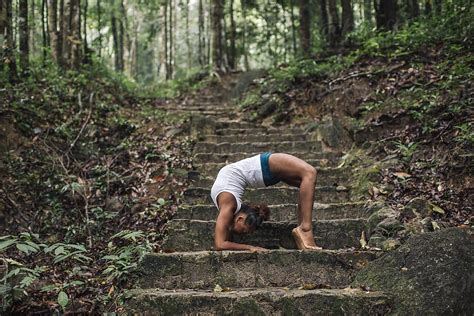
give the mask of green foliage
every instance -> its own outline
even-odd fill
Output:
[[[108,244],[108,254],[100,258],[106,262],[106,267],[102,273],[106,276],[108,280],[119,283],[129,277],[131,273],[136,271],[138,265],[142,258],[153,249],[153,244],[148,240],[155,235],[151,233],[147,235],[141,231],[136,231],[124,230],[112,236]]]
[[[413,155],[417,149],[418,145],[417,143],[411,142],[410,142],[406,144],[400,141],[395,141],[394,143],[397,148],[398,152],[400,153],[402,157],[405,162],[409,162],[412,158]]]

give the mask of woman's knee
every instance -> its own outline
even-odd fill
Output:
[[[306,180],[314,183],[316,182],[317,172],[315,168],[311,166],[310,166],[306,168],[304,174],[303,179],[307,179]]]

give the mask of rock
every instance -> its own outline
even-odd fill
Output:
[[[392,251],[399,247],[401,244],[399,240],[391,238],[388,239],[382,242],[381,246],[382,250],[387,251]]]
[[[474,311],[474,288],[473,284],[474,268],[474,242],[472,229],[449,228],[433,232],[413,236],[405,243],[397,249],[371,262],[356,275],[352,286],[368,287],[372,290],[383,291],[392,295],[394,301],[392,314],[399,315],[414,315],[418,314],[429,315],[455,314],[472,315]]]
[[[375,231],[380,233],[386,236],[393,236],[396,232],[404,229],[403,225],[397,218],[393,217],[387,217],[376,226]]]
[[[349,134],[349,132],[345,129],[340,121],[336,118],[329,116],[325,116],[320,123],[312,125],[308,128],[307,132],[313,132],[313,139],[323,141],[328,147],[335,148],[344,148],[350,146],[352,143],[352,139]]]
[[[403,218],[411,219],[416,217],[420,217],[422,218],[428,216],[431,212],[432,207],[430,202],[423,198],[419,197],[420,198],[415,198],[410,201],[403,209],[401,214]]]
[[[264,118],[270,115],[275,112],[278,106],[277,102],[272,98],[268,100],[267,100],[258,108],[257,113],[259,118]]]
[[[399,216],[399,212],[389,207],[382,207],[376,211],[372,213],[368,219],[368,228],[369,232],[373,232],[379,223],[388,218],[396,218]],[[373,208],[377,208],[380,207],[380,204],[376,206],[374,204]]]

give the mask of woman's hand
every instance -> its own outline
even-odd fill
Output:
[[[253,253],[260,252],[265,252],[270,250],[268,249],[256,246],[251,246],[249,250],[249,251]]]

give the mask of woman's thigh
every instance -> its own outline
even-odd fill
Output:
[[[315,169],[309,164],[301,159],[291,155],[283,153],[273,153],[269,158],[269,165],[271,173],[275,175],[285,182],[298,187],[304,175],[310,170]]]

